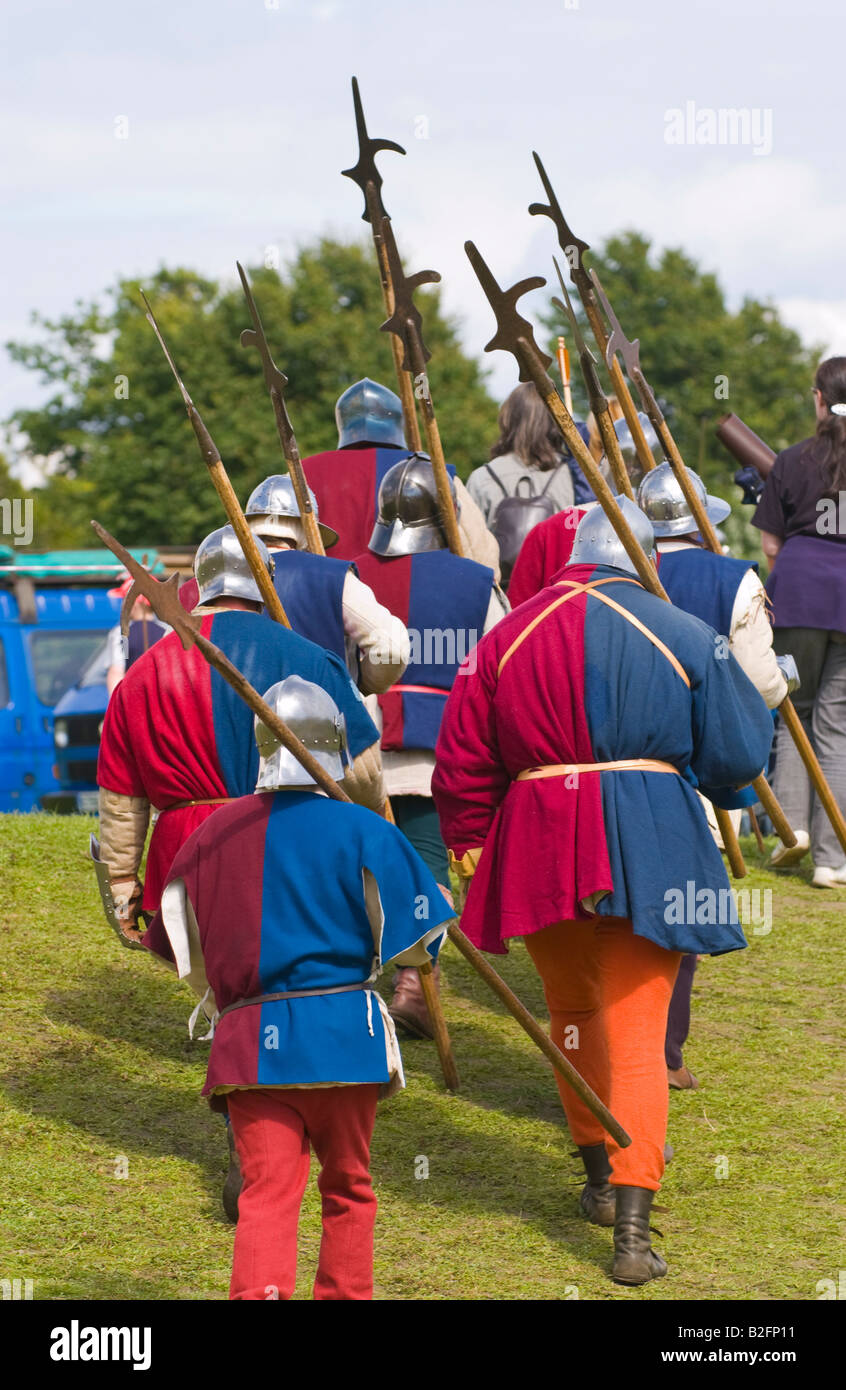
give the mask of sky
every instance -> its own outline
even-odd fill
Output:
[[[494,330],[492,316],[463,251],[464,240],[474,240],[502,285],[532,274],[550,275],[556,235],[550,221],[527,216],[528,203],[542,196],[530,152],[539,150],[573,231],[593,245],[624,228],[637,228],[659,247],[679,245],[718,277],[733,307],[747,294],[772,300],[806,340],[846,354],[846,279],[843,272],[846,4],[838,0],[532,0],[186,0],[117,4],[106,0],[3,0],[0,105],[4,195],[0,237],[0,342],[32,336],[31,313],[62,316],[125,276],[148,276],[160,265],[186,265],[217,278],[235,280],[235,261],[262,262],[272,246],[282,258],[322,233],[348,238],[365,232],[357,186],[339,174],[358,157],[349,78],[359,78],[370,133],[402,143],[408,155],[382,154],[383,192],[407,272],[432,267],[442,273],[444,306],[460,320],[462,341],[477,356]],[[2,354],[0,417],[45,398],[44,386]],[[504,396],[517,381],[513,359],[498,352],[487,357],[494,394]],[[730,110],[749,112],[745,144],[725,115]]]

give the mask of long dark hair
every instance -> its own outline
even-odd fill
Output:
[[[823,481],[827,490],[835,492],[846,488],[846,415],[831,414],[831,406],[837,404],[846,404],[846,356],[828,358],[820,364],[815,375],[815,385],[829,411],[817,424],[813,453],[819,465]]]
[[[529,382],[518,385],[510,394],[501,407],[498,419],[500,437],[492,447],[489,456],[491,460],[506,454],[516,454],[525,466],[548,471],[561,464],[565,444],[560,432],[549,414],[533,383]]]

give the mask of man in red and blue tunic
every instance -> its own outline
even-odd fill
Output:
[[[474,651],[475,670],[456,679],[444,714],[432,787],[445,839],[460,875],[470,882],[461,927],[478,947],[501,954],[509,938],[522,936],[544,983],[553,1040],[569,1049],[583,1075],[631,1136],[632,1145],[621,1149],[562,1082],[561,1097],[588,1176],[581,1203],[592,1221],[614,1227],[614,1280],[636,1285],[666,1273],[666,1263],[649,1245],[649,1211],[663,1174],[668,1100],[664,1047],[668,1007],[682,952],[723,953],[745,946],[727,876],[692,783],[719,799],[724,788],[751,781],[766,763],[773,729],[767,708],[730,653],[717,658],[714,630],[647,592],[603,512],[594,510],[580,523],[571,559],[557,581],[507,616]],[[622,509],[644,551],[652,552],[652,526],[634,504],[623,498]]]
[[[391,959],[420,965],[435,958],[453,909],[409,843],[392,825],[368,810],[319,795],[313,779],[260,720],[255,723],[261,758],[257,792],[225,806],[189,838],[172,865],[160,910],[143,942],[193,985],[214,1024],[205,1091],[214,1109],[228,1108],[243,1177],[229,1297],[240,1300],[290,1299],[296,1282],[298,1219],[313,1147],[319,1161],[323,1231],[313,1297],[323,1300],[360,1300],[372,1297],[375,1199],[369,1169],[369,1150],[378,1099],[405,1084],[393,1024],[376,989],[377,976]],[[326,691],[294,675],[273,686],[263,698],[337,782],[343,778],[344,718]]]
[[[331,515],[339,538],[333,548],[333,556],[352,561],[367,549],[378,514],[379,490],[387,471],[398,462],[409,457],[421,458],[431,468],[426,455],[413,455],[405,442],[401,401],[396,393],[366,377],[347,389],[339,398],[335,410],[339,436],[338,448],[302,459],[304,472],[324,514]],[[459,515],[459,531],[464,555],[492,568],[499,579],[499,546],[486,525],[482,514],[450,464],[448,470],[453,479]]]
[[[172,859],[190,834],[225,802],[252,792],[259,769],[250,710],[193,646],[186,652],[176,634],[169,634],[138,659],[114,691],[104,722],[98,765],[100,796],[100,857],[108,866],[114,895],[128,932],[133,930],[140,909],[155,913]],[[255,688],[261,689],[294,672],[328,689],[346,717],[352,763],[345,786],[353,798],[379,811],[385,803],[377,731],[341,660],[261,614],[262,598],[232,528],[224,526],[203,541],[194,560],[200,601],[195,613],[202,618],[202,633],[218,646]],[[158,812],[149,848],[143,892],[138,877],[151,808]],[[258,543],[266,565],[272,564],[265,548]]]
[[[356,570],[381,603],[404,622],[410,637],[410,661],[401,680],[367,704],[380,731],[385,784],[395,819],[442,886],[449,885],[447,859],[431,794],[434,752],[447,695],[464,660],[482,636],[507,612],[508,604],[495,583],[493,570],[452,553],[447,547],[432,471],[427,462],[411,456],[395,464],[384,477],[379,494],[379,513],[368,551],[356,558]],[[431,1024],[416,970],[400,970],[391,1006],[392,1017],[414,1036],[432,1037]]]

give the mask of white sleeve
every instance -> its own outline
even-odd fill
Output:
[[[107,667],[118,667],[125,672],[126,666],[126,659],[124,655],[120,626],[118,625],[109,630],[107,638]]]
[[[748,678],[755,685],[770,710],[780,704],[787,694],[787,683],[778,666],[772,644],[773,636],[766,605],[766,591],[753,569],[748,569],[738,588],[732,611],[729,647]]]
[[[358,648],[360,655],[360,686],[366,694],[384,692],[401,677],[409,662],[411,651],[409,635],[403,623],[378,601],[370,588],[349,571],[344,582],[342,602],[345,637]]]
[[[509,601],[503,592],[495,584],[492,589],[484,626],[483,634],[487,634],[511,609]]]

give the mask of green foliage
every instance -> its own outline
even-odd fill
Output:
[[[713,433],[723,415],[734,411],[776,451],[813,433],[814,419],[810,389],[820,349],[804,347],[798,335],[781,321],[775,306],[747,298],[737,313],[730,313],[715,275],[704,271],[680,249],[668,249],[653,257],[649,240],[632,230],[610,238],[598,254],[591,252],[590,265],[596,269],[624,332],[631,338],[640,337],[642,369],[662,407],[685,462],[701,474],[709,490],[731,502],[734,512],[725,527],[736,553],[758,554],[758,533],[747,524],[752,509],[741,507],[739,490],[732,481],[737,466]],[[571,352],[574,396],[586,413],[587,407],[570,332],[553,307],[543,321],[556,334],[565,332]],[[604,364],[600,364],[606,391],[610,391]],[[592,346],[591,330],[585,329],[586,341]]]
[[[35,318],[43,334],[37,343],[8,345],[12,358],[38,373],[55,391],[45,407],[17,412],[13,423],[28,437],[33,456],[61,460],[59,467],[67,491],[60,504],[81,502],[122,539],[138,544],[194,542],[221,522],[220,504],[207,477],[172,374],[142,311],[138,283],[127,279],[111,291],[109,307],[78,305],[76,313],[55,322]],[[284,273],[260,267],[248,271],[274,358],[288,377],[287,403],[302,455],[335,447],[334,403],[346,386],[366,375],[393,386],[394,374],[389,338],[377,330],[385,315],[371,247],[326,240],[301,250]],[[236,492],[243,501],[262,476],[285,469],[258,353],[240,346],[239,335],[251,323],[239,283],[220,285],[189,270],[163,268],[143,285],[175,362],[219,450]],[[420,294],[426,338],[432,354],[431,385],[447,455],[465,476],[477,464],[495,429],[496,407],[487,394],[479,366],[460,350],[455,325],[443,315],[437,290]],[[86,515],[77,539],[84,545],[88,540]]]

